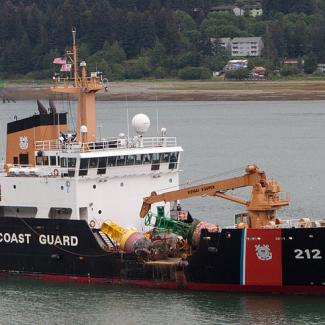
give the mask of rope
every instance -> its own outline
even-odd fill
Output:
[[[238,172],[244,170],[245,167],[241,167],[231,170],[218,174],[213,175],[198,179],[192,180],[193,181],[188,181],[184,183],[179,184],[179,186],[174,185],[174,186],[164,188],[157,190],[158,192],[163,191],[167,191],[172,189],[176,189],[180,188],[181,189],[185,187],[185,186],[189,186],[190,184],[194,186],[195,183],[197,183],[211,179],[215,179],[221,177],[221,176],[225,176],[229,174],[233,174]]]

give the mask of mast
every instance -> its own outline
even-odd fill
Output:
[[[73,41],[72,48],[72,52],[68,52],[68,55],[72,53],[73,73],[73,80],[66,78],[62,78],[59,76],[54,76],[54,86],[50,89],[54,92],[59,93],[71,94],[76,95],[78,100],[77,111],[77,140],[83,143],[96,141],[96,109],[95,96],[96,92],[104,89],[102,81],[101,75],[97,73],[92,73],[90,77],[87,76],[86,64],[85,60],[80,63],[81,71],[81,77],[79,77],[78,70],[78,58],[77,53],[78,53],[76,41],[76,29],[72,28],[72,35]]]
[[[73,58],[74,76],[74,87],[77,87],[78,81],[78,70],[77,55],[76,38],[76,29],[74,28],[72,29],[73,45]]]

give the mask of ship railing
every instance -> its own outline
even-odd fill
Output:
[[[35,151],[49,151],[62,150],[62,144],[60,141],[56,140],[50,140],[46,141],[35,141]]]
[[[325,227],[325,220],[318,220],[312,219],[308,217],[302,217],[304,218],[295,219],[291,219],[281,220],[281,224],[279,224],[279,228],[310,228]]]
[[[176,137],[153,137],[137,138],[139,137],[131,138],[122,138],[113,137],[104,139],[93,142],[87,142],[83,143],[75,142],[62,142],[58,140],[38,141],[35,142],[35,151],[54,151],[71,152],[75,153],[82,152],[105,151],[110,150],[128,148],[142,148],[165,147],[172,147],[177,145]]]
[[[77,87],[84,88],[95,88],[108,87],[106,79],[102,79],[102,76],[97,73],[99,72],[92,72],[90,76],[86,77],[83,81],[82,78],[78,78],[77,83]],[[61,75],[55,75],[53,79],[54,82],[53,85],[54,88],[70,88],[75,87],[75,82],[74,78],[64,77],[59,76]]]

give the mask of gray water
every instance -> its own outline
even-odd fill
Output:
[[[268,177],[279,180],[284,190],[290,192],[292,204],[279,215],[284,219],[308,216],[319,219],[325,217],[324,199],[325,169],[324,131],[325,121],[325,102],[320,101],[308,102],[293,102],[99,102],[97,106],[99,130],[98,134],[113,136],[121,132],[128,133],[127,114],[130,118],[141,111],[150,117],[152,127],[147,136],[154,136],[161,127],[166,127],[168,136],[177,136],[178,142],[183,148],[181,183],[192,183],[197,180],[210,181],[240,175],[248,163],[255,163],[267,172]],[[2,278],[0,282],[0,324],[89,324],[268,324],[325,324],[325,299],[321,297],[203,293],[114,287],[67,283],[53,283],[31,280]],[[217,198],[196,198],[182,203],[184,207],[190,209],[195,217],[222,225],[232,225],[234,214],[243,210],[241,206]],[[36,110],[35,102],[20,102],[16,104],[1,105],[0,146],[4,152],[6,124],[16,115],[20,118],[28,116]],[[243,190],[232,193],[248,198],[248,192]],[[60,111],[70,110],[70,106],[66,103],[59,107]],[[75,118],[71,118],[69,122],[73,126]]]

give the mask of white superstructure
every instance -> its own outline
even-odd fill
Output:
[[[55,140],[49,141],[36,141],[34,150],[36,165],[32,166],[17,165],[10,167],[1,179],[1,199],[0,214],[4,216],[41,218],[86,220],[91,227],[99,228],[105,220],[110,219],[124,227],[142,230],[144,226],[139,214],[143,197],[147,196],[153,191],[158,191],[170,188],[179,188],[179,161],[182,148],[177,146],[175,137],[166,137],[162,133],[162,137],[145,137],[138,135],[133,138],[119,137],[88,143],[81,143],[70,141]],[[170,205],[166,205],[167,212]]]

